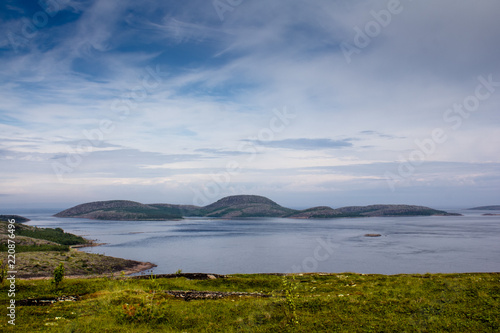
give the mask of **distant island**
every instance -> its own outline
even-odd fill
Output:
[[[118,200],[102,201],[82,204],[60,212],[53,216],[60,217],[83,218],[99,220],[166,220],[181,219],[190,209],[183,210],[180,205],[167,205],[157,204],[147,205],[132,201]]]
[[[470,210],[500,210],[500,205],[492,205],[490,206],[484,206],[472,208],[468,209]]]
[[[31,220],[27,218],[17,215],[0,215],[0,221],[3,221],[14,220],[18,223],[27,222]]]
[[[368,217],[383,216],[387,217],[402,216],[459,216],[460,214],[451,213],[422,206],[404,205],[377,205],[344,207],[336,209],[325,206],[315,207],[303,210],[297,210],[284,207],[265,197],[253,195],[237,195],[223,198],[214,203],[203,207],[191,205],[159,204],[144,204],[132,201],[121,200],[103,201],[82,204],[57,213],[54,217],[69,218],[83,218],[99,220],[119,220],[128,221],[151,220],[174,220],[186,217],[206,217],[230,219],[236,218],[277,217],[284,218],[307,219],[354,217]]]

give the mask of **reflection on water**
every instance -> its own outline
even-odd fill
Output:
[[[303,271],[377,273],[386,274],[440,272],[500,272],[500,216],[481,216],[481,212],[462,212],[466,216],[456,217],[413,217],[310,220],[272,219],[217,220],[196,218],[179,221],[97,221],[82,219],[62,219],[43,214],[26,214],[32,221],[26,224],[42,227],[59,227],[65,230],[107,244],[103,246],[83,249],[83,251],[142,261],[149,261],[158,265],[154,273],[172,273],[180,269],[186,272],[237,273],[292,272]],[[381,234],[381,237],[365,237],[366,234]]]

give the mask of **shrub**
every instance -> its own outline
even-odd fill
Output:
[[[58,267],[54,269],[54,279],[53,284],[54,282],[56,289],[62,281],[63,280],[65,271],[63,262],[62,264],[61,262]]]
[[[3,283],[7,275],[7,262],[4,263],[1,259],[0,261],[0,285],[3,285]]]
[[[289,280],[286,276],[283,276],[282,283],[285,300],[286,307],[287,309],[288,325],[294,327],[299,325],[299,322],[297,312],[297,305],[296,303],[299,297],[298,290],[298,285],[293,274]]]

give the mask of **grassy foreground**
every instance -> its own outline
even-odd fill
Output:
[[[292,276],[260,275],[234,275],[225,279],[203,280],[189,280],[183,277],[168,279],[152,278],[140,280],[131,278],[65,279],[57,289],[49,280],[17,280],[16,301],[16,327],[7,324],[6,307],[2,306],[1,332],[235,332],[462,332],[498,332],[500,328],[500,273],[401,275],[390,276],[343,273],[339,274],[308,274]],[[207,299],[186,301],[167,294],[166,290],[187,290],[233,292],[255,292],[270,295],[273,297],[234,296],[218,299]],[[64,295],[80,295],[80,300],[73,302],[59,302],[42,306],[19,306],[19,300],[31,298],[42,298],[47,299]],[[0,296],[2,304],[8,304],[8,286],[5,282],[1,289]]]

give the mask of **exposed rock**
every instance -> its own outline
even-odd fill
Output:
[[[36,299],[30,299],[20,300],[18,301],[18,305],[23,306],[37,306],[50,305],[54,303],[61,302],[73,302],[78,301],[80,297],[78,296],[62,296],[54,298]]]
[[[217,299],[234,296],[242,297],[246,296],[247,297],[273,297],[270,295],[259,293],[235,292],[204,291],[185,291],[171,290],[169,291],[164,291],[165,293],[174,297],[183,299],[187,301],[199,299]]]
[[[223,279],[227,277],[224,275],[217,274],[197,273],[178,273],[176,274],[157,274],[152,276],[155,278],[176,278],[183,277],[192,280],[198,280],[219,279]],[[129,278],[138,279],[147,279],[151,278],[151,275],[141,275],[137,276],[133,276]]]

